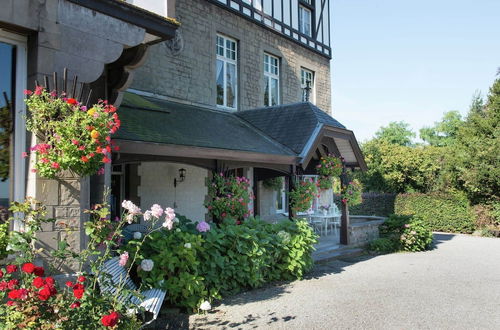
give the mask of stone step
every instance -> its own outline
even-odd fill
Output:
[[[319,263],[326,262],[331,260],[338,259],[350,258],[358,256],[364,253],[364,249],[360,248],[343,247],[335,246],[325,247],[314,252],[313,251],[312,257],[315,263]]]

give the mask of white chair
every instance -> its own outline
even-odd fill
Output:
[[[332,204],[330,208],[330,217],[328,218],[328,222],[327,224],[330,229],[331,230],[335,233],[337,228],[340,228],[341,217],[341,213],[336,204]]]
[[[99,284],[101,292],[113,294],[117,291],[118,286],[122,286],[129,290],[137,291],[137,287],[127,275],[127,272],[125,268],[119,265],[119,257],[114,257],[103,264],[102,272],[107,273],[110,277],[109,279],[99,278]],[[144,310],[153,314],[153,318],[144,324],[145,325],[149,324],[155,320],[158,316],[166,294],[165,291],[158,289],[153,289],[140,292],[140,295],[145,298],[141,299],[131,294],[127,294],[118,298],[120,302],[124,302],[128,300],[134,304],[144,308]]]

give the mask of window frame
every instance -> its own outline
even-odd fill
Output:
[[[300,74],[301,80],[302,98],[302,102],[305,102],[305,91],[304,89],[307,85],[307,80],[304,80],[304,73],[310,73],[312,79],[310,80],[311,82],[311,92],[309,100],[311,103],[315,104],[316,101],[315,96],[315,71],[308,69],[304,67],[301,67],[300,70],[301,70]]]
[[[238,43],[236,39],[227,36],[219,33],[217,33],[216,38],[216,66],[215,75],[216,95],[216,99],[215,101],[217,108],[233,111],[237,111],[238,107]],[[235,65],[235,73],[234,102],[233,107],[227,105],[227,70],[228,64]],[[223,97],[223,105],[217,103],[217,62],[222,60],[223,66]],[[227,56],[228,52],[233,52],[230,48],[227,47],[227,41],[234,43],[234,59]],[[219,37],[223,40],[222,50],[223,48],[223,55],[219,54]]]
[[[301,2],[299,3],[298,16],[298,31],[302,34],[311,38],[313,38],[313,19],[314,11],[311,5],[306,4],[308,3]],[[309,14],[309,23],[308,21],[309,29],[309,33],[306,33],[305,30],[303,15],[303,12],[308,12]]]
[[[280,94],[281,90],[280,85],[280,64],[281,62],[279,57],[272,55],[268,53],[264,53],[264,64],[263,62],[264,78],[265,82],[264,87],[264,106],[275,106],[280,104]],[[272,103],[271,83],[273,79],[277,80],[277,87],[276,104],[274,105]],[[269,89],[268,94],[267,105],[266,104],[265,90],[266,82]],[[276,73],[272,72],[273,66],[271,60],[276,60],[276,66],[274,66],[276,69]],[[270,59],[267,64],[268,68],[266,72],[266,58]]]

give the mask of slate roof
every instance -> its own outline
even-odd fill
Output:
[[[232,113],[228,113],[191,105],[184,104],[148,97],[126,92],[118,112],[122,126],[112,138],[126,140],[203,147],[282,155],[295,155],[291,150],[270,138],[264,133]]]
[[[300,155],[316,128],[321,124],[344,129],[346,127],[314,105],[308,102],[295,103],[236,112],[235,115],[243,119],[275,140],[294,151],[298,155]]]

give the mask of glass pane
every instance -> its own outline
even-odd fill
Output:
[[[273,78],[271,80],[271,105],[274,106],[278,104],[278,98],[279,100],[278,93],[278,80]]]
[[[8,207],[11,200],[10,187],[10,174],[12,173],[10,159],[11,154],[10,137],[13,127],[11,107],[13,91],[13,77],[14,71],[13,67],[14,53],[14,46],[0,42],[0,217],[3,217],[5,213],[3,208]]]
[[[265,77],[265,82],[264,99],[264,106],[269,106],[269,78],[267,77]]]
[[[283,199],[282,197],[283,193],[281,189],[277,191],[276,208],[278,210],[283,210]]]
[[[237,89],[236,82],[236,67],[235,65],[230,63],[226,63],[227,67],[226,80],[226,102],[227,100],[226,106],[228,107],[235,108],[236,106],[236,87]]]
[[[269,72],[269,57],[268,55],[264,55],[264,72]]]
[[[217,97],[217,105],[224,105],[224,65],[223,61],[219,60],[217,60],[216,71],[216,85],[217,91],[216,89]]]
[[[217,37],[217,47],[216,51],[217,55],[225,56],[224,55],[224,39],[222,37],[218,36]]]

